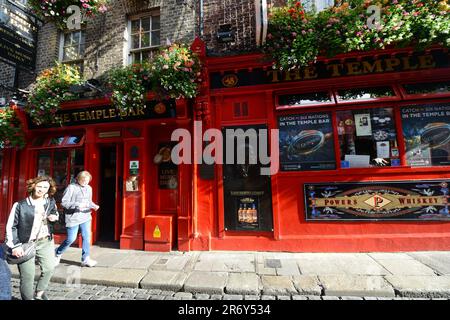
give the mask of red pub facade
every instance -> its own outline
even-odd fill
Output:
[[[344,55],[322,60],[306,68],[286,71],[274,70],[261,54],[251,54],[228,57],[206,57],[203,43],[197,39],[192,46],[201,56],[207,79],[197,99],[156,101],[149,92],[146,107],[120,115],[106,99],[72,101],[62,106],[63,127],[35,128],[28,123],[27,145],[23,150],[5,149],[1,150],[0,211],[0,230],[4,229],[11,204],[25,195],[25,180],[40,174],[50,174],[58,184],[57,198],[82,168],[93,174],[94,201],[100,204],[101,210],[93,215],[92,242],[117,241],[123,249],[166,251],[173,250],[241,250],[315,252],[401,251],[418,250],[450,250],[450,217],[448,207],[448,185],[450,178],[450,69],[449,52],[438,47],[420,54],[406,49]],[[261,135],[262,130],[268,130],[267,142],[278,129],[279,171],[272,175],[260,175],[260,169],[268,163],[224,164],[173,164],[169,153],[176,142],[171,141],[172,132],[178,128],[187,129],[194,138],[210,128],[221,130],[253,129]],[[56,240],[60,242],[65,230],[61,223]],[[245,143],[243,151],[258,153]],[[199,132],[195,121],[201,121],[203,131]],[[240,145],[234,145],[233,153],[239,152]],[[223,155],[233,151],[224,146]],[[192,148],[193,157],[199,152]]]

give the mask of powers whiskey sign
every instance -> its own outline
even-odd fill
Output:
[[[393,182],[343,183],[321,184],[305,184],[304,189],[306,216],[306,220],[446,220],[450,221],[448,198],[449,198],[448,179],[439,181]]]

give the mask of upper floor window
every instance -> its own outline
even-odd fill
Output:
[[[59,60],[64,63],[71,64],[78,66],[80,73],[84,72],[83,71],[83,62],[85,51],[85,30],[77,30],[72,32],[66,32],[62,34],[61,33]]]
[[[129,63],[137,63],[151,59],[154,55],[160,45],[160,18],[159,11],[153,11],[153,12],[131,18],[129,24],[129,46],[130,50],[129,55]]]
[[[324,10],[329,7],[334,5],[334,0],[305,0],[301,2],[306,9],[306,10],[311,11],[319,12]]]

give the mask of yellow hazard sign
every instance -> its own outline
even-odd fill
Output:
[[[153,238],[161,238],[161,232],[158,225],[157,224],[153,232]]]

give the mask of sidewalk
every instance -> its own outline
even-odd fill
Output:
[[[237,297],[250,296],[263,299],[268,296],[290,299],[300,299],[306,296],[325,300],[337,297],[371,297],[392,298],[396,297],[419,298],[443,298],[450,299],[450,251],[431,252],[381,253],[295,253],[273,252],[226,252],[222,251],[206,252],[172,252],[168,253],[122,250],[93,246],[90,254],[99,264],[93,268],[80,268],[81,249],[71,248],[63,255],[61,263],[55,270],[52,282],[66,284],[78,279],[81,284],[132,288],[157,289],[162,291],[181,292],[196,294],[233,296]],[[17,266],[10,266],[13,278],[18,278]]]

